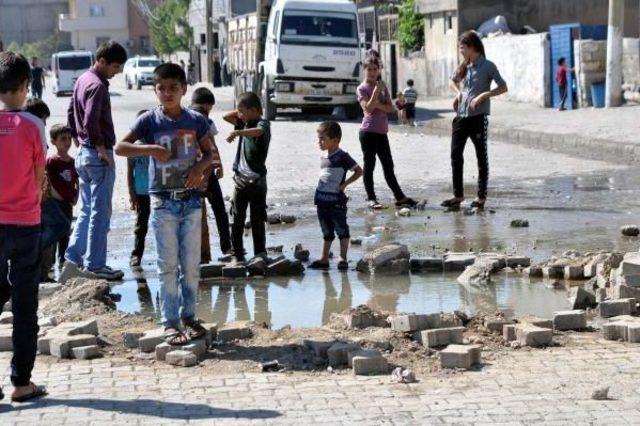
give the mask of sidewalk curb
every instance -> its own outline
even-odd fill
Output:
[[[603,161],[621,164],[637,164],[640,160],[640,144],[634,144],[598,138],[586,138],[580,135],[572,134],[559,134],[545,133],[506,127],[490,123],[489,130],[489,139],[506,143],[510,143],[562,154],[566,154],[586,159]],[[451,132],[451,119],[439,118],[422,121],[422,127],[427,133],[439,136],[448,136]]]

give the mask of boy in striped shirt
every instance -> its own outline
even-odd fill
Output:
[[[411,78],[406,82],[407,86],[402,92],[404,96],[405,102],[405,117],[407,121],[410,126],[415,126],[415,115],[416,111],[415,108],[418,95],[417,91],[413,88],[414,82]]]

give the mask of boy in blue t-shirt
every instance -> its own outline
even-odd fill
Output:
[[[127,163],[127,181],[129,193],[130,205],[131,209],[136,212],[136,220],[134,233],[135,237],[134,248],[131,254],[129,265],[132,267],[140,267],[145,245],[145,240],[148,230],[148,223],[150,215],[149,176],[149,159],[146,155],[138,157],[129,157]],[[148,111],[146,110],[140,110],[136,116],[139,117]],[[143,141],[137,141],[138,144],[143,144]]]
[[[314,202],[317,207],[317,212],[324,240],[322,257],[311,264],[310,269],[328,269],[330,248],[336,233],[340,241],[340,258],[337,266],[339,270],[348,270],[347,254],[350,236],[347,221],[347,203],[348,199],[344,192],[347,186],[359,179],[363,173],[362,169],[350,155],[339,148],[342,135],[340,125],[333,121],[325,121],[317,128],[319,146],[322,151],[327,151],[327,155],[321,158],[321,171]],[[349,170],[353,172],[349,178],[345,178]]]
[[[186,94],[187,86],[185,73],[178,64],[166,63],[154,69],[155,91],[161,105],[139,117],[123,140],[116,145],[116,154],[127,157],[150,156],[149,173],[149,191],[152,210],[151,221],[156,241],[158,274],[161,285],[160,294],[161,321],[165,329],[166,342],[172,345],[185,345],[189,340],[203,337],[206,331],[196,318],[196,302],[199,279],[201,220],[201,198],[198,190],[205,184],[204,172],[210,165],[219,163],[219,158],[212,150],[212,142],[207,121],[201,114],[181,107],[181,99]],[[203,156],[198,160],[198,148]],[[139,139],[143,144],[134,144]]]

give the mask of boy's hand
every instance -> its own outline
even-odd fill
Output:
[[[343,184],[340,185],[339,190],[340,192],[344,192],[346,190],[347,186],[344,182]]]
[[[218,180],[223,178],[224,174],[224,173],[222,165],[219,165],[219,167],[216,167],[215,170],[215,175]]]
[[[237,130],[236,132],[235,130],[231,132],[226,139],[228,143],[232,143],[238,136]]]
[[[108,155],[107,151],[104,146],[97,146],[96,149],[98,154],[98,158],[108,165],[106,166],[113,167],[113,162],[109,155]]]
[[[204,176],[197,166],[194,166],[187,170],[183,176],[185,179],[185,185],[187,189],[197,189],[202,187],[204,180]]]
[[[151,148],[150,156],[158,161],[163,162],[167,162],[172,156],[172,152],[168,149],[164,147],[157,145],[152,145]]]
[[[132,211],[137,211],[138,209],[138,202],[137,198],[133,192],[130,192],[129,195],[130,207]]]

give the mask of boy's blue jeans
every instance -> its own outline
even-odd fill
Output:
[[[156,242],[158,274],[161,285],[160,295],[161,320],[164,327],[178,328],[181,320],[188,321],[195,319],[197,294],[200,275],[199,269],[201,250],[201,199],[197,195],[185,200],[176,200],[157,195],[151,194],[152,215],[151,222]]]
[[[115,179],[115,162],[113,167],[108,166],[99,158],[96,149],[82,145],[75,161],[75,165],[79,178],[80,197],[82,204],[70,242],[65,254],[65,259],[93,271],[103,269],[106,265],[107,243],[107,235],[110,229],[110,222],[112,211],[112,198]],[[113,161],[113,151],[109,149],[108,153]]]

